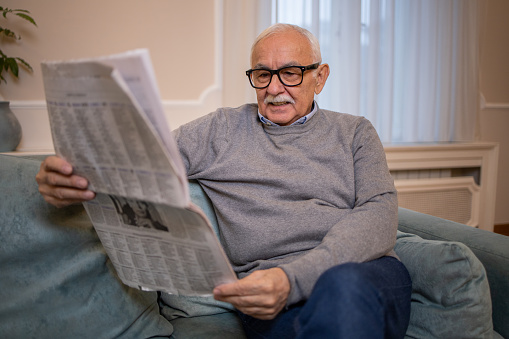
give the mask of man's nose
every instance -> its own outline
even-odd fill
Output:
[[[277,94],[283,92],[285,89],[285,87],[280,80],[277,74],[273,74],[272,77],[271,81],[267,89],[267,91],[271,94]]]

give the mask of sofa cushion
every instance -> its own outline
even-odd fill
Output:
[[[440,218],[405,209],[400,207],[399,212],[398,229],[404,232],[415,234],[429,240],[450,241],[458,241],[468,246],[479,260],[481,261],[486,271],[490,289],[493,313],[492,317],[494,330],[501,334],[505,338],[509,338],[509,237],[485,230],[468,226],[458,223]]]
[[[171,324],[160,315],[155,292],[144,292],[127,287],[118,278],[81,204],[59,210],[47,204],[38,192],[34,178],[41,162],[9,156],[0,156],[0,238],[2,242],[0,249],[0,338],[154,338],[169,337],[173,329]]]
[[[410,322],[406,337],[415,338],[491,338],[493,334],[492,309],[489,286],[483,265],[466,245],[456,242],[426,240],[414,235],[398,232],[398,239],[396,244],[395,251],[407,268],[413,281],[413,287]]]
[[[234,307],[231,304],[215,300],[212,296],[183,296],[164,293],[161,293],[159,302],[161,309],[161,313],[166,319],[171,320],[183,317],[191,317],[215,315],[235,311]]]
[[[236,313],[224,313],[214,315],[195,317],[179,318],[172,321],[175,329],[171,339],[197,338],[214,339],[245,339],[246,337],[240,319]]]

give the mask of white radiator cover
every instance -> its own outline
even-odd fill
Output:
[[[480,206],[479,202],[480,194],[480,187],[475,182],[473,177],[451,177],[449,178],[427,179],[403,180],[395,180],[395,185],[398,192],[398,198],[399,206],[420,212],[469,225],[475,227],[479,227],[479,218]]]
[[[487,230],[493,232],[495,213],[496,181],[497,176],[499,147],[498,143],[488,142],[459,142],[455,143],[384,145],[389,168],[395,180],[395,185],[398,192],[399,206]]]

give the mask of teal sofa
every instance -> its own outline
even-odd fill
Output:
[[[41,159],[0,154],[0,338],[241,338],[245,338],[238,318],[230,305],[218,302],[209,297],[182,297],[152,292],[143,292],[126,286],[120,282],[98,239],[84,210],[81,205],[58,209],[46,204],[38,192],[35,178]],[[407,338],[509,338],[509,237],[500,235],[400,208],[398,237],[396,251],[409,270],[413,280],[411,321],[407,334]],[[191,199],[200,206],[214,223],[215,218],[212,206],[197,183],[190,182]]]

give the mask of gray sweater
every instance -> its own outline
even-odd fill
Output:
[[[190,179],[197,179],[213,203],[218,219],[221,241],[236,273],[242,278],[254,270],[281,267],[290,279],[291,290],[287,304],[290,305],[308,298],[318,277],[330,267],[347,262],[365,262],[386,255],[394,255],[393,249],[396,240],[397,218],[397,195],[386,162],[384,150],[376,132],[368,120],[359,117],[320,109],[306,124],[282,127],[264,125],[258,120],[256,103],[234,108],[224,108],[182,126],[174,133]]]

